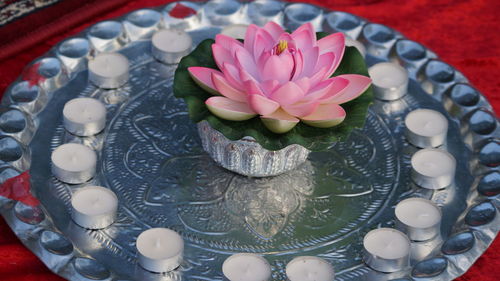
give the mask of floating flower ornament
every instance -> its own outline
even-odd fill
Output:
[[[176,97],[182,98],[186,101],[190,117],[196,123],[204,120],[230,140],[235,141],[247,137],[251,137],[264,148],[270,150],[279,150],[293,144],[297,144],[309,150],[323,150],[334,142],[346,138],[353,129],[363,127],[369,105],[373,98],[366,65],[363,58],[354,47],[346,47],[343,33],[328,34],[324,33],[316,33],[310,23],[304,24],[292,33],[288,33],[280,25],[270,21],[263,28],[250,24],[242,41],[220,34],[213,39],[207,39],[202,42],[187,56],[182,59],[176,71],[173,90]]]
[[[336,33],[318,40],[311,23],[304,24],[290,35],[274,22],[270,22],[262,28],[252,24],[248,28],[243,43],[230,37],[220,34],[216,36],[212,49],[215,62],[220,70],[204,67],[188,67],[191,76],[200,86],[216,96],[208,98],[205,103],[213,114],[223,119],[235,121],[244,121],[259,115],[265,126],[274,133],[287,133],[301,121],[311,126],[325,128],[338,125],[346,118],[346,112],[340,105],[360,96],[370,85],[371,79],[363,75],[347,74],[331,77],[341,62],[345,49],[344,34]]]

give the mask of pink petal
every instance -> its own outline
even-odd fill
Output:
[[[264,39],[263,39],[261,34],[257,34],[254,43],[253,50],[253,54],[254,58],[260,58],[261,56],[267,48],[266,49],[266,44],[263,44]]]
[[[326,67],[324,67],[315,73],[309,78],[310,80],[311,85],[315,86],[316,85],[320,82],[324,80],[327,77],[326,74],[328,70]]]
[[[221,69],[222,72],[227,81],[234,87],[239,89],[243,88],[243,84],[240,78],[238,69],[233,65],[228,63],[224,63],[223,67]]]
[[[271,56],[271,51],[264,51],[258,58],[257,63],[257,67],[260,72],[262,72],[265,66],[265,64],[267,61],[272,55]]]
[[[236,51],[236,62],[238,63],[235,65],[243,69],[256,79],[259,79],[260,75],[253,57],[252,57],[248,51],[244,49],[241,49]]]
[[[338,33],[331,34],[317,41],[318,45],[320,49],[320,53],[323,54],[327,52],[332,52],[336,55],[340,55],[343,51],[345,46],[345,37],[343,33],[338,32]]]
[[[291,115],[299,117],[306,116],[314,112],[319,105],[319,101],[308,101],[306,102],[298,102],[294,104],[290,105],[289,105],[282,106],[284,110]]]
[[[334,68],[333,70],[335,60],[335,56],[333,53],[329,52],[321,55],[319,57],[318,63],[314,71],[316,73],[323,68],[327,69],[323,78],[324,79],[328,78],[329,77],[333,74]]]
[[[219,69],[222,69],[224,63],[227,63],[234,64],[234,57],[229,50],[228,50],[221,46],[217,44],[213,44],[212,47],[213,56],[216,63]]]
[[[270,34],[266,31],[262,29],[256,33],[255,38],[253,49],[253,54],[254,58],[259,58],[264,51],[272,49],[274,47],[275,41]]]
[[[256,82],[252,80],[248,80],[244,82],[244,88],[247,95],[258,95],[265,96],[265,95],[262,90]]]
[[[271,114],[265,116],[261,116],[261,119],[264,125],[272,132],[280,134],[288,132],[296,126],[300,120],[290,115],[281,109],[279,109]]]
[[[232,54],[234,53],[235,49],[239,48],[243,48],[243,43],[229,36],[222,34],[217,34],[215,38],[215,44],[219,45],[227,50]]]
[[[328,52],[332,52],[335,56],[335,60],[333,64],[333,70],[332,72],[336,70],[342,59],[345,49],[345,38],[344,34],[340,33],[335,33],[318,40],[318,45],[320,49],[320,55]]]
[[[254,24],[250,24],[247,29],[245,35],[244,44],[244,48],[251,53],[253,53],[253,49],[255,38],[255,36],[257,32],[260,28]]]
[[[342,90],[348,85],[349,81],[345,79],[337,77],[333,77],[335,78],[330,78],[319,83],[305,96],[303,100],[306,101],[319,100],[329,98],[337,94]]]
[[[277,102],[271,100],[264,96],[256,94],[252,94],[248,96],[248,102],[250,106],[251,109],[261,115],[267,115],[271,114],[277,110],[280,106]]]
[[[300,75],[302,74],[304,67],[304,60],[303,55],[301,50],[296,50],[296,51],[293,55],[293,57],[295,65],[294,74],[293,72],[292,80],[296,79],[297,77],[301,77]]]
[[[340,104],[345,103],[354,99],[358,97],[370,86],[371,82],[370,78],[362,75],[354,74],[347,74],[345,75],[340,75],[336,77],[345,79],[349,81],[348,85],[339,93],[335,95],[329,99],[321,102],[323,103],[331,103]]]
[[[283,53],[278,56],[274,55],[269,57],[269,58],[266,62],[262,71],[262,78],[270,80],[277,80],[281,83],[285,83],[285,82],[290,80],[291,73],[293,69],[293,57],[288,53]]]
[[[223,74],[219,71],[214,69],[203,67],[189,67],[188,70],[193,80],[201,87],[205,90],[213,94],[219,94],[215,86],[212,81],[212,74]]]
[[[314,45],[313,36],[309,30],[302,29],[301,31],[292,33],[291,37],[293,38],[296,44],[297,49],[299,49],[305,51],[309,50],[310,48],[314,47]]]
[[[210,112],[219,117],[223,119],[235,121],[242,121],[247,120],[255,116],[256,114],[246,103],[234,101],[228,98],[224,97],[211,97],[205,102]]]
[[[294,103],[298,101],[304,96],[304,92],[302,90],[298,85],[293,82],[288,82],[282,86],[272,93],[270,97],[281,105],[289,105]]]
[[[252,75],[242,68],[238,68],[239,76],[241,81],[243,82],[251,80],[252,81],[257,82],[256,77],[255,79]]]
[[[346,116],[346,112],[342,107],[337,104],[324,104],[319,106],[313,113],[307,116],[301,118],[302,122],[311,126],[322,128],[327,128],[335,126],[339,124],[344,120]]]
[[[296,77],[300,78],[301,77],[307,77],[312,75],[316,65],[318,63],[319,53],[319,49],[318,47],[314,47],[310,49],[303,53],[303,64],[304,66],[301,75]]]
[[[277,80],[266,80],[260,84],[264,93],[266,96],[270,96],[272,92],[274,92],[280,84]]]
[[[272,21],[269,21],[269,22],[265,24],[263,28],[267,31],[268,31],[275,41],[278,41],[279,36],[285,32],[283,28],[279,25],[276,23]]]
[[[212,80],[213,84],[218,91],[219,93],[228,98],[237,101],[244,102],[248,99],[245,93],[230,86],[228,82],[226,80],[222,75],[216,73],[212,73]]]
[[[310,79],[307,77],[303,77],[298,80],[294,81],[303,91],[305,93],[309,92],[311,86]]]
[[[309,34],[308,37],[312,39],[311,40],[310,42],[316,42],[316,34],[313,25],[309,22],[307,23],[302,25],[294,31],[291,35],[294,39],[299,36],[303,36],[298,34],[302,33],[304,31]]]

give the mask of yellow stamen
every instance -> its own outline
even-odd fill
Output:
[[[285,40],[280,40],[277,47],[277,55],[281,54],[284,51],[288,48],[288,42]]]

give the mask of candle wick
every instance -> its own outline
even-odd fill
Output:
[[[95,206],[99,203],[99,199],[97,198],[95,199],[91,202],[92,207],[93,206]]]
[[[77,158],[73,153],[70,158],[70,160],[72,163],[76,163],[77,162]]]

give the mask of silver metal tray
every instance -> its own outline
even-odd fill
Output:
[[[99,23],[73,38],[68,38],[28,66],[42,76],[32,88],[20,78],[5,92],[0,113],[0,177],[2,181],[29,168],[32,179],[32,191],[42,204],[39,208],[0,198],[0,211],[18,237],[53,271],[63,277],[73,280],[222,280],[221,264],[228,255],[238,252],[260,252],[273,266],[273,280],[285,280],[284,267],[296,255],[312,255],[322,257],[332,263],[337,273],[336,280],[451,280],[465,272],[492,242],[500,228],[498,212],[500,185],[500,131],[498,121],[486,99],[472,87],[461,73],[438,59],[434,53],[386,26],[372,23],[350,14],[328,11],[308,4],[259,1],[244,3],[227,0],[217,0],[204,3],[183,2],[198,13],[182,19],[171,17],[168,13],[177,3],[154,9],[138,10],[118,19]],[[155,30],[167,26],[184,28],[192,35],[195,44],[218,33],[222,26],[233,23],[261,23],[272,19],[292,29],[309,20],[318,30],[341,31],[363,42],[368,51],[367,64],[390,60],[396,61],[408,69],[411,78],[409,94],[400,100],[389,102],[376,101],[370,109],[365,128],[354,132],[347,141],[333,144],[327,152],[313,153],[308,161],[295,172],[271,178],[253,179],[236,175],[216,166],[201,148],[195,125],[189,120],[183,101],[172,97],[172,80],[176,65],[164,65],[154,60],[150,53],[150,37]],[[413,244],[412,265],[406,270],[391,274],[378,273],[365,266],[361,260],[362,238],[371,228],[394,225],[394,206],[399,200],[412,196],[429,198],[442,207],[444,215],[441,236],[431,241]],[[120,201],[118,221],[109,228],[99,231],[89,231],[78,227],[69,219],[69,202],[73,191],[80,186],[60,183],[50,173],[50,153],[56,146],[67,142],[79,142],[94,148],[99,154],[98,174],[91,183],[109,187],[117,193]],[[445,190],[431,191],[416,187],[410,180],[410,157],[415,150],[403,137],[403,118],[411,110],[422,107],[435,109],[448,116],[450,128],[445,148],[458,159],[455,183]],[[185,260],[176,272],[159,275],[141,270],[136,264],[135,239],[143,230],[157,226],[169,227],[181,233],[186,243]],[[94,137],[80,138],[67,134],[62,125],[62,108],[65,102],[80,95],[99,98],[108,108],[108,122],[105,132]],[[131,78],[124,87],[114,90],[101,90],[87,82],[86,60],[101,51],[119,51],[131,60]]]

